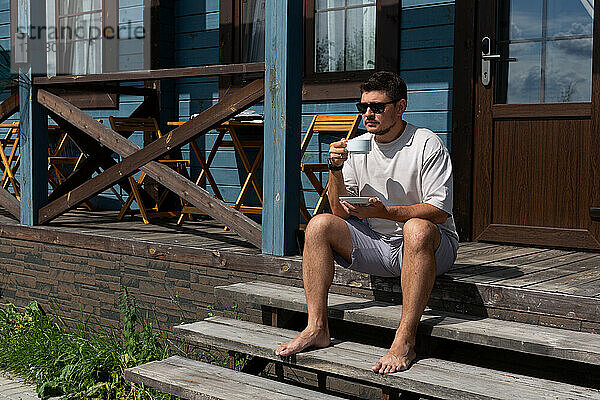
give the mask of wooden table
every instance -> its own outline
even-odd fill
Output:
[[[239,157],[247,174],[236,201],[232,207],[244,213],[255,214],[262,214],[262,189],[256,178],[256,174],[261,164],[264,154],[264,143],[262,139],[241,139],[240,131],[248,128],[261,129],[264,127],[263,121],[255,120],[250,121],[236,120],[232,119],[223,123],[223,124],[215,129],[218,133],[216,140],[212,147],[208,157],[205,159],[195,140],[189,143],[200,164],[201,172],[196,181],[197,185],[203,184],[205,178],[213,190],[215,196],[221,200],[224,200],[216,182],[210,171],[210,167],[218,150],[225,148],[233,148],[235,152]],[[243,205],[243,201],[250,187],[252,187],[260,203],[260,206],[249,206]],[[188,217],[192,214],[204,214],[202,211],[195,207],[187,205],[183,207],[181,216],[178,222],[180,224],[186,216]],[[258,153],[253,163],[250,164],[246,150],[257,149]],[[186,122],[168,122],[168,126],[180,126]],[[224,140],[225,134],[229,134],[232,140]]]

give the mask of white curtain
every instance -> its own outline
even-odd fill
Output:
[[[59,55],[59,74],[93,74],[102,72],[102,37],[98,33],[102,31],[103,24],[102,17],[102,0],[58,0],[59,24]],[[63,15],[90,12],[97,11],[75,16],[60,17]]]

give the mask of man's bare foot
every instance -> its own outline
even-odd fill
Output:
[[[275,353],[280,356],[289,356],[297,353],[309,347],[317,347],[321,348],[329,346],[331,342],[329,334],[327,330],[319,329],[310,329],[307,327],[295,338],[289,342],[281,345],[277,348]]]
[[[394,340],[393,344],[386,354],[372,367],[373,371],[382,374],[392,373],[407,370],[416,357],[416,354],[414,350],[414,346],[407,342],[406,341]]]

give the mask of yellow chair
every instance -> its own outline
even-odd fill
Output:
[[[313,119],[305,135],[301,144],[301,160],[303,159],[311,139],[315,132],[321,133],[332,133],[340,136],[340,138],[350,139],[356,132],[361,119],[361,114],[355,115],[316,115]],[[315,174],[319,172],[328,172],[327,163],[309,163],[301,162],[301,170],[306,176],[319,196],[318,200],[312,215],[308,211],[305,204],[301,201],[301,213],[307,222],[315,215],[319,213],[323,210],[327,196],[327,183],[324,188]]]
[[[20,186],[15,177],[20,162],[19,145],[19,122],[15,122],[10,124],[0,124],[0,128],[8,128],[8,130],[4,137],[0,139],[0,155],[2,163],[3,177],[2,175],[1,187],[8,190],[11,185],[15,196],[20,201]],[[11,151],[7,156],[6,152],[10,147]]]
[[[175,216],[180,216],[180,211],[175,212],[173,211],[160,212],[159,209],[166,198],[169,192],[165,191],[152,208],[146,207],[142,199],[140,188],[146,177],[146,173],[142,172],[137,180],[132,176],[128,176],[128,180],[132,189],[132,193],[121,209],[118,218],[120,221],[129,210],[134,200],[137,203],[144,223],[149,224],[150,217]],[[109,119],[112,129],[117,132],[124,132],[128,133],[137,132],[150,132],[154,137],[154,139],[162,137],[157,121],[153,118],[144,118],[114,117],[110,116]],[[186,169],[190,164],[190,160],[176,159],[162,159],[157,161],[170,167],[180,173],[184,173]],[[181,206],[185,205],[180,198]]]

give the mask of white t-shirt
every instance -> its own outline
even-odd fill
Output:
[[[450,215],[446,222],[438,225],[450,238],[458,242],[458,238],[453,217],[453,180],[451,159],[448,151],[439,137],[430,130],[407,124],[403,133],[394,141],[387,143],[379,143],[374,140],[375,135],[367,133],[351,140],[370,138],[372,149],[368,154],[350,154],[342,169],[345,185],[349,193],[354,196],[377,197],[387,206],[398,206],[425,203],[432,205],[444,211]],[[371,218],[367,221],[374,231],[389,237],[402,237],[402,230],[404,223],[385,219]]]

